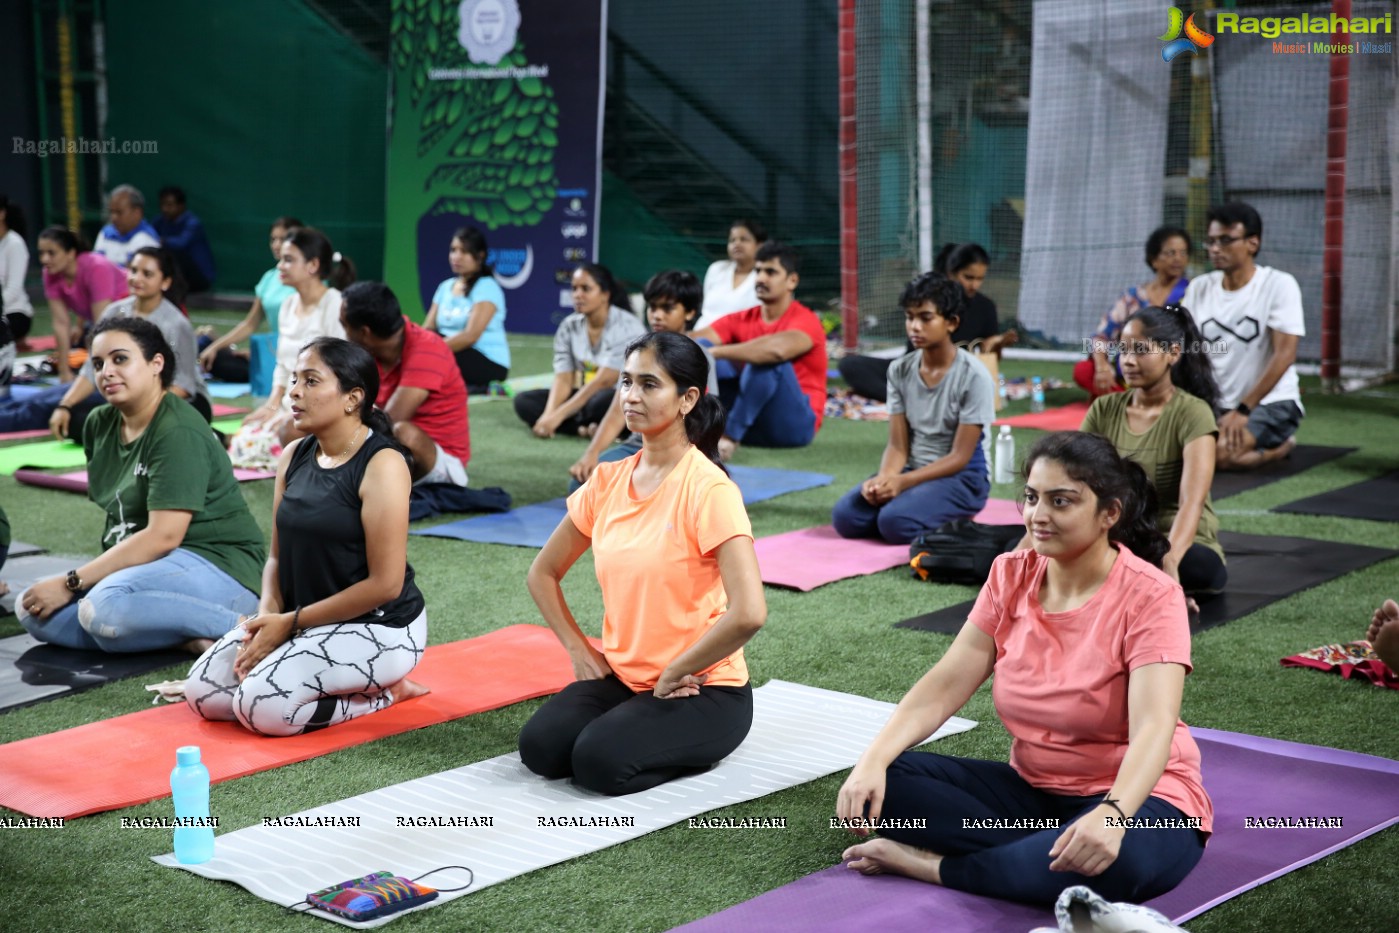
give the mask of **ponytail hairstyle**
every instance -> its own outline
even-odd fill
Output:
[[[159,328],[144,318],[125,315],[117,316],[113,315],[102,318],[93,330],[88,347],[94,346],[97,336],[110,331],[117,331],[129,334],[137,345],[145,361],[151,362],[158,353],[162,358],[164,363],[160,376],[161,387],[168,390],[173,383],[177,366],[175,353]]]
[[[585,262],[580,264],[577,268],[588,274],[598,286],[600,290],[607,293],[610,305],[626,311],[632,314],[631,308],[627,302],[627,294],[607,267],[597,263]]]
[[[0,211],[5,212],[5,225],[19,235],[21,239],[27,239],[27,224],[24,213],[20,205],[10,201],[6,195],[0,193]]]
[[[289,231],[285,241],[294,245],[308,262],[313,259],[319,260],[319,278],[328,282],[330,286],[342,291],[356,280],[356,267],[349,258],[334,250],[328,237],[319,229],[312,227],[299,227]]]
[[[465,284],[465,289],[468,294],[481,278],[494,276],[494,267],[487,263],[488,247],[486,238],[483,232],[476,227],[464,226],[455,231],[452,238],[455,241],[459,240],[466,252],[473,256],[477,260],[478,269]]]
[[[1212,364],[1208,357],[1208,347],[1191,313],[1177,303],[1163,307],[1151,306],[1140,310],[1130,316],[1123,326],[1136,319],[1141,322],[1145,337],[1155,343],[1180,348],[1180,357],[1170,370],[1171,382],[1178,388],[1204,401],[1212,411],[1216,409],[1220,393]]]
[[[1058,462],[1072,479],[1089,487],[1097,497],[1100,511],[1115,499],[1121,504],[1121,516],[1108,532],[1109,542],[1123,544],[1134,554],[1159,568],[1170,547],[1169,541],[1157,527],[1158,502],[1155,490],[1142,467],[1133,460],[1122,457],[1111,442],[1099,435],[1075,431],[1061,431],[1041,437],[1029,450],[1023,468],[1027,480],[1033,464],[1042,458]]]
[[[170,250],[164,248],[147,246],[139,248],[131,254],[131,259],[140,256],[150,257],[157,262],[162,277],[169,279],[171,284],[164,292],[164,298],[179,308],[183,307],[188,294],[188,287],[183,275]]]
[[[358,344],[341,338],[323,336],[314,339],[304,345],[298,353],[314,350],[334,376],[342,392],[347,393],[358,387],[364,394],[358,412],[360,422],[382,436],[403,455],[411,470],[414,461],[411,453],[395,439],[392,423],[386,413],[375,405],[380,385],[378,366],[370,353]]]
[[[65,252],[83,253],[89,251],[90,248],[84,239],[77,233],[62,225],[51,225],[40,232],[38,240],[49,240],[55,243]]]
[[[977,243],[958,244],[949,242],[941,248],[934,261],[934,270],[950,277],[970,266],[978,263],[989,266],[990,258],[986,250]]]
[[[693,387],[700,391],[700,399],[684,418],[684,426],[688,440],[727,474],[727,469],[721,461],[718,451],[718,443],[723,434],[726,418],[725,412],[717,397],[707,392],[709,361],[699,344],[686,335],[662,331],[648,333],[635,339],[626,347],[625,358],[640,350],[650,350],[662,368],[676,384],[678,394],[683,394]]]

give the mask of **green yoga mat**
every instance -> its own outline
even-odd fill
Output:
[[[0,447],[0,475],[11,475],[20,468],[29,467],[44,469],[73,469],[87,466],[82,444],[69,440],[61,441],[47,440],[22,444]],[[212,426],[228,434],[236,431],[241,423],[241,417],[215,419]]]

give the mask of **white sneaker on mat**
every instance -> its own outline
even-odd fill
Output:
[[[1184,929],[1172,923],[1164,916],[1154,909],[1128,903],[1110,903],[1086,886],[1076,886],[1064,889],[1054,906],[1058,927],[1038,927],[1029,933],[1186,933]]]

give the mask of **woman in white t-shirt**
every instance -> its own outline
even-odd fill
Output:
[[[704,278],[702,314],[694,329],[699,330],[712,325],[714,321],[729,314],[757,306],[755,262],[758,247],[769,239],[765,229],[753,220],[741,218],[734,221],[730,228],[727,247],[728,259],[715,262],[708,269]]]
[[[453,275],[438,286],[424,322],[425,329],[433,330],[443,336],[454,355],[468,391],[475,394],[487,394],[491,382],[501,382],[509,377],[510,354],[505,331],[506,306],[504,292],[494,275],[493,267],[487,262],[488,248],[484,233],[473,227],[462,227],[453,234],[449,254],[449,262]]]
[[[4,339],[5,325],[8,325],[9,337],[16,341],[21,340],[29,333],[33,317],[33,308],[25,289],[25,279],[30,258],[30,253],[25,239],[27,228],[21,208],[16,204],[11,203],[6,195],[0,193],[0,311],[4,319],[0,324],[0,348],[8,342]]]

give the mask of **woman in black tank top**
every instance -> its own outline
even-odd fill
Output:
[[[326,727],[423,694],[427,688],[408,679],[427,643],[424,601],[406,559],[410,477],[407,455],[393,440],[388,418],[374,407],[379,377],[373,358],[358,345],[336,338],[318,338],[301,350],[289,390],[294,424],[309,435],[287,446],[279,464],[274,501],[274,528],[259,609],[202,656],[191,672],[185,696],[193,709],[207,719],[237,720],[261,735],[291,735]]]

